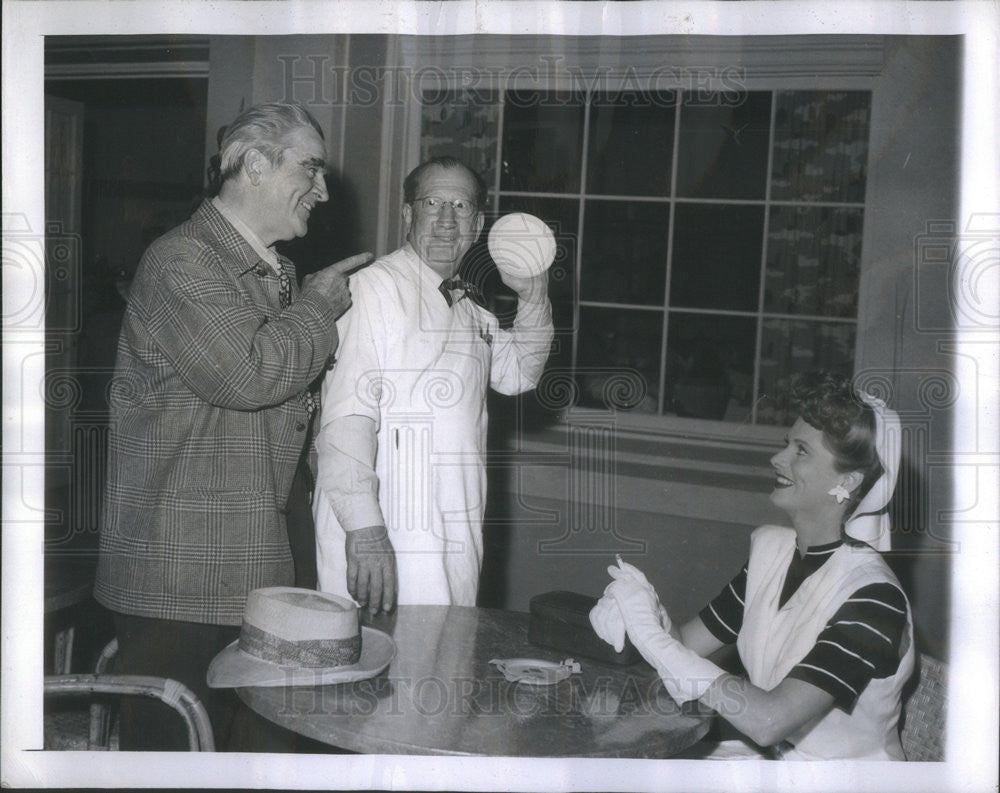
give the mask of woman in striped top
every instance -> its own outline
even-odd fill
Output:
[[[896,414],[870,395],[855,391],[848,379],[820,371],[800,376],[791,395],[801,414],[789,431],[784,448],[770,460],[776,476],[771,500],[789,515],[791,527],[761,526],[752,533],[749,560],[740,573],[692,621],[674,627],[642,572],[624,562],[608,569],[614,579],[590,616],[599,635],[620,649],[626,635],[659,673],[669,693],[679,702],[697,699],[710,706],[752,742],[723,742],[715,757],[775,755],[790,759],[904,759],[898,734],[901,689],[913,670],[912,624],[908,602],[898,582],[879,552],[889,549],[888,507],[899,463],[899,422]],[[747,677],[729,675],[704,657],[735,641]]]

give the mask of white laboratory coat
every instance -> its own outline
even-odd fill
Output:
[[[342,416],[359,415],[372,419],[376,426],[378,502],[396,554],[399,604],[475,605],[482,558],[482,520],[485,506],[486,480],[484,460],[487,424],[486,387],[510,395],[535,387],[541,375],[553,335],[550,304],[521,305],[513,329],[501,330],[495,316],[465,297],[450,308],[439,290],[441,278],[407,245],[351,276],[352,308],[337,322],[340,339],[336,365],[323,383],[320,427]],[[322,485],[314,498],[319,589],[346,596],[345,535]],[[329,461],[320,453],[318,482],[325,482]]]

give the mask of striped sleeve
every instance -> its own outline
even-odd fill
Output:
[[[828,623],[807,655],[789,672],[789,676],[812,684],[831,694],[837,706],[848,713],[871,680],[889,677],[897,670],[900,659],[900,648],[907,617],[907,602],[899,588],[889,583],[878,583],[861,588],[845,601]]]
[[[725,644],[731,644],[735,642],[742,625],[747,581],[747,564],[742,569],[718,595],[703,608],[699,615],[703,623],[714,636]]]

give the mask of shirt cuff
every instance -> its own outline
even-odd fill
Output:
[[[322,428],[316,440],[320,462],[317,486],[322,489],[341,527],[346,531],[353,531],[375,525],[385,525],[378,501],[378,480],[373,466],[376,452],[374,424],[362,416],[350,415],[333,419]]]
[[[380,508],[377,499],[364,495],[355,495],[339,499],[335,502],[331,501],[334,511],[341,526],[346,532],[355,531],[375,525],[386,525]]]

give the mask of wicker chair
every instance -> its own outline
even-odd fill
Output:
[[[946,702],[947,665],[931,656],[921,653],[918,658],[916,673],[911,680],[911,686],[904,692],[900,735],[903,749],[908,761],[942,761],[944,757]]]
[[[103,695],[126,695],[156,698],[178,711],[186,723],[190,751],[215,751],[212,727],[204,706],[191,690],[177,681],[158,677],[111,674],[106,671],[117,650],[117,640],[112,640],[100,655],[94,674],[55,675],[44,677],[44,692],[46,696],[93,697]],[[89,714],[75,713],[46,715],[46,748],[63,749],[107,750],[114,745],[110,727],[110,713],[106,705],[98,699],[91,702]],[[83,739],[85,718],[87,737]]]

